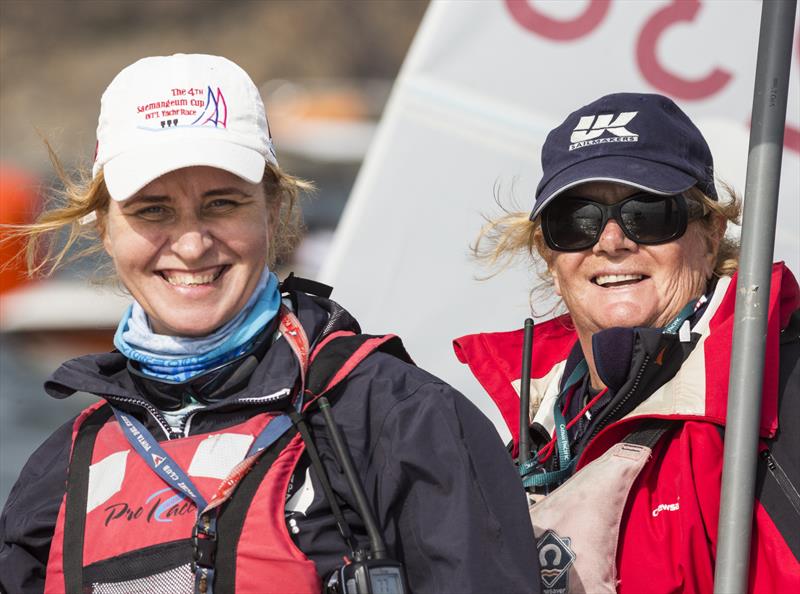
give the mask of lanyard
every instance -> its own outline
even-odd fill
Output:
[[[214,570],[214,559],[216,551],[216,521],[219,506],[229,499],[238,484],[257,460],[260,454],[278,440],[292,425],[289,415],[283,413],[272,419],[256,437],[244,459],[232,469],[228,476],[220,484],[208,503],[188,475],[160,445],[143,424],[136,419],[112,407],[115,417],[125,436],[135,452],[142,458],[150,469],[170,487],[186,496],[195,503],[197,511],[197,521],[193,531],[195,587],[195,593],[213,594]],[[287,341],[300,365],[300,389],[293,399],[292,406],[298,412],[302,409],[306,373],[309,362],[309,340],[297,317],[283,305],[280,310],[280,333]]]
[[[545,471],[535,472],[549,455],[549,453],[540,459],[540,455],[553,448],[553,440],[549,443],[530,460],[519,467],[519,471],[523,478],[524,487],[542,486],[560,483],[570,475],[576,461],[571,455],[568,432],[568,425],[560,408],[560,403],[567,394],[581,381],[588,370],[588,365],[585,359],[582,359],[569,376],[554,405],[555,435],[555,446],[558,451],[559,469],[554,471]]]
[[[136,419],[112,407],[115,416],[125,436],[136,452],[159,477],[170,487],[184,494],[196,504],[198,511],[205,510],[208,504],[202,495],[185,472],[159,444],[149,431]]]
[[[569,376],[554,405],[554,438],[536,453],[538,454],[517,469],[523,478],[523,487],[539,487],[559,484],[565,480],[571,475],[577,460],[577,456],[571,456],[568,431],[572,424],[586,412],[604,394],[606,390],[595,396],[573,420],[567,423],[561,410],[560,404],[587,372],[589,366],[583,358]],[[684,324],[704,301],[703,297],[686,304],[675,318],[663,328],[662,333],[671,336],[676,335]],[[558,452],[558,469],[553,471],[542,470],[542,464],[552,454],[554,447]]]
[[[677,334],[680,328],[694,313],[705,301],[705,297],[701,297],[699,300],[691,301],[684,306],[675,319],[674,319],[663,328],[663,333],[669,335],[673,335]]]
[[[570,391],[581,381],[588,370],[588,364],[584,358],[575,368],[568,378],[566,383],[555,403],[554,408],[555,431],[556,445],[559,456],[559,469],[565,469],[571,462],[569,439],[567,428],[567,424],[560,407],[560,403],[565,395]]]

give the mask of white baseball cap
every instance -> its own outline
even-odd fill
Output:
[[[187,166],[210,166],[228,171],[251,183],[261,182],[266,162],[277,164],[263,103],[257,88],[246,72],[234,63],[224,57],[196,54],[176,54],[141,59],[120,72],[103,93],[97,131],[97,147],[93,171],[95,177],[102,169],[109,193],[114,200],[123,201],[161,175]]]

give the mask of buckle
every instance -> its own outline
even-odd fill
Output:
[[[194,565],[205,568],[213,568],[215,563],[217,544],[216,540],[213,540],[201,538],[193,539],[193,557]]]
[[[198,520],[193,529],[192,534],[193,558],[192,567],[192,571],[195,572],[198,566],[204,568],[213,568],[215,561],[217,545],[217,535],[210,518],[203,514]]]
[[[212,525],[210,518],[203,514],[198,520],[193,529],[192,536],[193,540],[195,540],[201,536],[205,539],[216,541],[217,537],[215,529]]]

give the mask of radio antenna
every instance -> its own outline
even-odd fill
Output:
[[[323,396],[318,399],[319,408],[323,416],[331,437],[333,447],[354,497],[357,508],[369,538],[372,555],[373,559],[385,559],[387,555],[386,547],[381,536],[362,485],[359,480],[352,458],[339,429],[332,416],[330,402]]]
[[[529,414],[530,406],[530,394],[532,347],[534,327],[534,323],[531,318],[527,318],[524,323],[523,351],[522,360],[522,368],[520,382],[520,409],[519,452],[518,459],[520,466],[528,461],[530,452]]]

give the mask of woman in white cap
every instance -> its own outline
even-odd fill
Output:
[[[539,256],[543,273],[568,313],[535,326],[530,385],[530,449],[518,469],[531,495],[531,517],[536,535],[542,592],[712,592],[735,294],[738,247],[723,236],[728,222],[738,219],[739,202],[732,193],[721,200],[715,183],[712,155],[700,131],[670,99],[659,95],[624,93],[605,96],[573,112],[549,134],[542,148],[542,177],[531,214],[508,212],[485,228],[475,249],[494,264],[521,254]],[[800,433],[796,422],[800,409],[799,322],[800,291],[791,273],[779,262],[772,273],[761,428],[761,450],[749,587],[753,592],[800,592],[799,538]],[[466,336],[456,340],[456,351],[501,408],[518,447],[520,387],[523,331]]]
[[[30,237],[32,251],[49,232],[71,228],[70,241],[89,234],[110,257],[117,276],[134,300],[118,327],[114,352],[67,361],[46,383],[46,392],[59,399],[80,391],[96,394],[100,400],[54,433],[30,458],[10,496],[0,522],[0,588],[3,592],[246,593],[311,592],[537,592],[533,536],[519,482],[493,427],[472,404],[446,384],[412,365],[397,337],[362,335],[354,318],[327,297],[324,286],[291,278],[281,286],[269,268],[297,234],[290,215],[303,183],[278,168],[261,97],[247,74],[227,59],[203,54],[145,58],[122,70],[102,96],[93,176],[84,187],[67,182],[66,202],[19,232]],[[34,264],[51,272],[67,254],[65,247]]]

